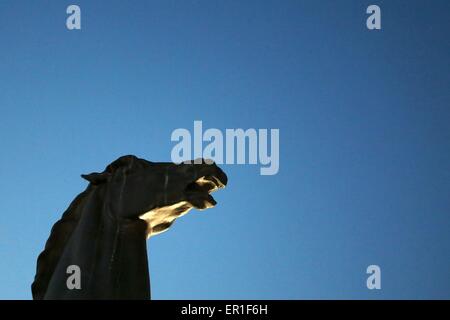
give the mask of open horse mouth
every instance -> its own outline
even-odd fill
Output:
[[[214,173],[205,175],[190,183],[185,188],[185,192],[186,198],[178,202],[164,206],[155,208],[141,215],[140,218],[146,221],[148,225],[147,237],[156,235],[168,230],[176,219],[188,213],[191,209],[195,208],[199,210],[203,210],[214,207],[217,203],[213,197],[209,194],[225,187],[228,181],[227,176],[219,167],[214,168]]]

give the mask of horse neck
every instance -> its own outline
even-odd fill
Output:
[[[150,299],[150,290],[146,243],[146,232],[147,226],[145,222],[139,219],[120,219],[111,210],[107,204],[106,187],[100,187],[93,190],[87,197],[77,224],[65,247],[49,283],[45,298],[50,299]],[[67,271],[69,266],[78,266],[80,271],[80,289],[69,289],[67,285],[68,276]]]

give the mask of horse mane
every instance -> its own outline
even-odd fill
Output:
[[[44,299],[50,280],[63,253],[66,245],[79,221],[85,198],[90,193],[91,189],[89,186],[85,191],[79,194],[72,202],[68,208],[63,214],[60,220],[53,225],[51,232],[44,249],[38,257],[35,279],[31,286],[33,299],[38,300]]]

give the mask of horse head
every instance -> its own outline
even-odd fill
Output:
[[[81,176],[89,181],[92,187],[97,188],[105,187],[106,191],[105,200],[109,210],[114,217],[127,219],[140,218],[148,223],[147,237],[153,236],[167,230],[177,218],[183,216],[193,208],[201,210],[214,207],[216,203],[211,193],[227,185],[227,175],[215,164],[207,160],[199,159],[185,163],[178,164],[170,163],[155,163],[130,155],[121,157],[106,167],[103,172],[85,175]]]

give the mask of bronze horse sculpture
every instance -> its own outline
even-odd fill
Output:
[[[177,218],[185,214],[193,208],[202,210],[212,207],[216,204],[210,193],[227,185],[227,177],[223,171],[214,164],[202,160],[179,164],[169,163],[154,163],[130,155],[121,157],[107,166],[103,172],[81,176],[89,181],[88,188],[74,199],[59,221],[54,224],[44,250],[38,257],[36,274],[32,287],[33,299],[150,299],[150,282],[148,269],[146,239],[167,230]],[[74,265],[79,267],[81,288],[75,289],[67,287],[67,268]]]

